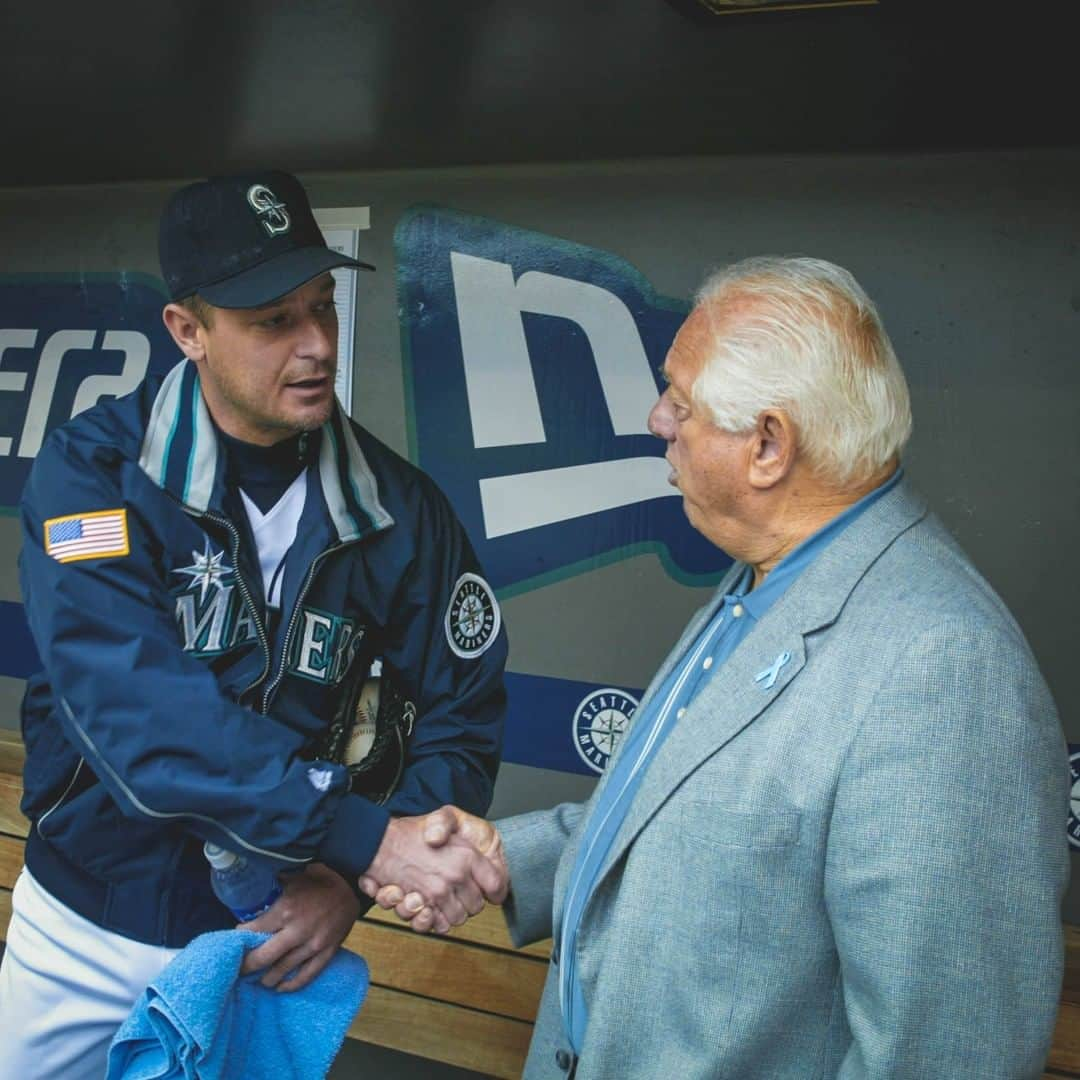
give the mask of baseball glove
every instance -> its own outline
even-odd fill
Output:
[[[319,754],[320,758],[344,765],[349,771],[352,791],[380,804],[385,802],[396,788],[404,770],[409,742],[416,723],[416,708],[384,674],[368,674],[356,679],[346,692]]]

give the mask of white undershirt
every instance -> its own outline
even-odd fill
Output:
[[[257,548],[267,607],[280,608],[283,576],[280,571],[286,555],[296,536],[299,522],[306,500],[307,470],[303,470],[274,505],[264,515],[242,488],[240,493],[250,524]]]

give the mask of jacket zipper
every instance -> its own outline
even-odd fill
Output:
[[[197,515],[203,519],[217,523],[226,529],[231,539],[231,549],[236,578],[242,597],[251,611],[258,638],[263,649],[264,666],[257,678],[246,687],[240,695],[240,700],[253,690],[266,676],[270,671],[272,655],[270,645],[261,619],[245,580],[240,570],[239,557],[240,536],[238,531],[226,517],[208,511]],[[352,540],[345,543],[337,543],[326,549],[312,560],[293,607],[285,637],[280,669],[264,691],[259,711],[266,714],[272,697],[284,676],[292,638],[304,600],[313,580],[316,571],[326,557],[356,541]]]
[[[266,714],[273,695],[283,678],[287,665],[292,638],[304,600],[313,580],[317,568],[327,556],[345,546],[339,543],[328,548],[313,559],[309,567],[301,588],[297,595],[285,634],[282,653],[281,663],[276,675],[263,692],[261,711]]]
[[[246,581],[240,569],[240,539],[239,532],[227,518],[210,512],[206,512],[199,515],[203,519],[211,521],[225,528],[231,538],[231,550],[236,580],[238,584],[242,599],[251,613],[257,636],[263,651],[264,663],[261,672],[238,696],[239,701],[255,688],[269,673],[271,662],[271,651],[265,628]],[[265,712],[265,706],[261,711]]]

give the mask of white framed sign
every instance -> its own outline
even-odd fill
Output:
[[[351,416],[356,314],[357,270],[341,268],[332,271],[335,281],[334,297],[339,319],[338,361],[335,387],[337,395],[347,413]],[[329,248],[354,259],[359,257],[359,232],[370,228],[370,207],[345,207],[314,209],[314,215]]]

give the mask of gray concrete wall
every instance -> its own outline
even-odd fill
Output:
[[[879,304],[911,384],[916,427],[906,464],[909,474],[1016,614],[1055,694],[1070,741],[1080,742],[1079,691],[1070,678],[1078,591],[1070,540],[1079,533],[1080,281],[1078,265],[1080,153],[1057,152],[884,157],[744,158],[310,176],[305,178],[318,206],[369,205],[372,225],[363,246],[380,271],[361,280],[353,414],[402,453],[408,449],[392,235],[403,211],[417,203],[433,203],[612,253],[635,266],[661,295],[686,298],[710,266],[754,253],[799,252],[829,258],[850,268]],[[511,670],[615,685],[642,686],[706,591],[674,583],[654,555],[641,555],[511,597],[502,606],[512,641]],[[135,271],[156,274],[155,221],[169,184],[0,192],[0,273]],[[593,780],[581,775],[507,764],[501,776],[494,811],[501,814],[586,794]],[[0,601],[19,598],[14,566],[18,545],[16,522],[0,517]],[[0,679],[0,724],[14,727],[21,682]],[[1080,919],[1080,894],[1068,905],[1071,919]]]

